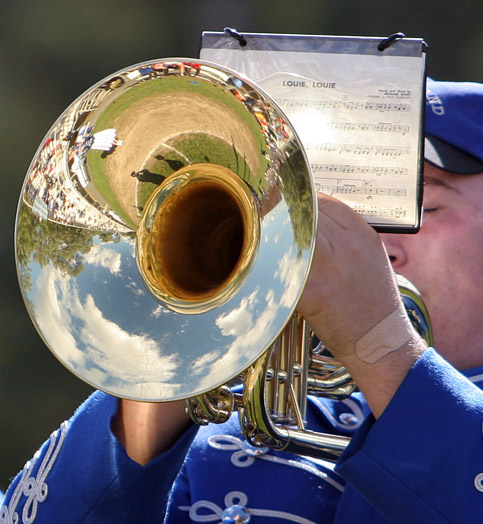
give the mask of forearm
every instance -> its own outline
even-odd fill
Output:
[[[395,351],[389,353],[376,362],[368,363],[362,360],[353,354],[340,358],[341,362],[350,372],[358,387],[364,395],[375,417],[379,418],[406,377],[411,368],[418,359],[427,349],[425,342],[418,338],[411,340]]]
[[[410,323],[400,297],[397,282],[381,240],[375,231],[345,205],[333,198],[319,193],[319,217],[317,241],[310,277],[298,308],[318,337],[341,363],[345,365],[366,397],[376,416],[381,414],[413,364],[426,348],[424,341],[419,337]]]
[[[125,449],[130,458],[141,465],[145,465],[154,458],[169,449],[191,424],[190,419],[185,410],[185,401],[179,401],[163,403],[144,403],[122,399],[119,403],[118,412],[114,420],[112,428],[113,432]]]

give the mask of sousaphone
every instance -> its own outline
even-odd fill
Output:
[[[218,65],[191,59],[162,59],[129,66],[94,85],[73,102],[49,130],[30,165],[19,200],[15,245],[19,282],[30,317],[48,347],[70,371],[94,387],[121,398],[152,402],[188,399],[189,411],[197,422],[225,421],[236,408],[249,441],[335,459],[348,443],[346,438],[314,435],[303,426],[306,394],[314,392],[336,397],[349,394],[355,386],[344,369],[312,344],[310,329],[294,311],[307,281],[314,249],[316,225],[315,193],[306,154],[293,128],[275,102],[248,78]],[[244,393],[234,393],[225,384],[233,385],[242,376]]]

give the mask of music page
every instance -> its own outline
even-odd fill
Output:
[[[242,47],[230,36],[223,33],[204,33],[200,58],[221,64],[243,74],[256,83],[272,97],[281,108],[299,136],[308,157],[316,189],[341,199],[359,213],[378,230],[409,232],[419,229],[421,200],[422,116],[425,65],[422,40],[402,39],[380,52],[377,47],[382,39],[347,37],[322,37],[274,35],[246,35],[247,46]]]

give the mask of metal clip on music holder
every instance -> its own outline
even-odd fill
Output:
[[[392,45],[393,45],[396,40],[403,38],[405,38],[405,34],[401,32],[399,32],[391,35],[384,39],[378,44],[377,49],[382,52],[383,51]]]
[[[233,37],[233,38],[239,42],[240,47],[244,47],[248,44],[247,43],[246,39],[234,29],[228,27],[224,27],[224,32],[228,34]]]
[[[382,52],[386,49],[391,46],[398,40],[406,37],[405,33],[399,32],[391,35],[384,39],[378,44],[377,49],[381,52]],[[422,41],[422,52],[426,52],[428,47],[427,43],[424,41]]]

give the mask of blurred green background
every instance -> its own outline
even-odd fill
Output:
[[[29,320],[18,289],[13,254],[13,234],[17,199],[30,161],[48,129],[70,102],[91,85],[118,69],[147,59],[167,57],[198,57],[201,32],[205,30],[221,31],[226,25],[242,32],[300,33],[330,35],[385,36],[401,30],[409,37],[422,37],[428,44],[428,74],[438,79],[483,81],[483,29],[481,24],[483,5],[481,0],[408,0],[401,2],[374,0],[300,0],[296,2],[285,0],[236,1],[232,0],[88,0],[73,2],[69,0],[5,0],[0,8],[0,136],[2,165],[1,188],[2,209],[1,234],[1,259],[0,414],[0,488],[5,489],[9,481],[38,447],[89,393],[90,389],[62,367],[44,346]]]

